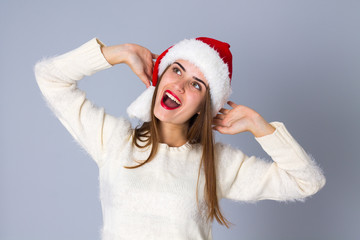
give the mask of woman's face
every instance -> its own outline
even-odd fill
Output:
[[[197,113],[199,113],[201,105],[205,99],[206,89],[208,88],[208,84],[202,72],[193,64],[185,60],[180,59],[170,65],[163,75],[158,87],[158,91],[156,96],[154,110],[154,115],[161,121],[176,124],[186,124],[190,118]]]

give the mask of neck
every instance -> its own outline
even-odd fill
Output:
[[[187,124],[181,125],[173,124],[171,123],[161,122],[159,123],[160,129],[159,127],[160,141],[162,143],[164,143],[171,147],[179,147],[183,145],[187,142],[187,134],[188,128]]]

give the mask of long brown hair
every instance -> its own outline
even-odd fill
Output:
[[[212,120],[211,101],[209,89],[207,89],[205,99],[202,103],[200,113],[193,116],[189,121],[189,127],[187,135],[187,138],[190,144],[200,143],[202,146],[202,156],[199,168],[197,182],[196,195],[197,207],[198,205],[198,189],[201,167],[204,166],[205,182],[204,194],[208,212],[207,219],[213,221],[214,216],[219,224],[224,225],[228,228],[231,223],[221,213],[217,196],[216,185],[215,157],[214,150],[214,142],[212,126]],[[151,122],[145,122],[134,130],[132,142],[137,148],[145,148],[151,146],[151,151],[147,159],[135,166],[125,166],[125,168],[130,169],[138,168],[151,161],[156,156],[158,148],[160,136],[158,131],[159,121],[155,116],[153,112],[154,106],[159,84],[161,80],[162,76],[160,76],[152,99],[151,108]],[[167,69],[163,72],[165,73]]]

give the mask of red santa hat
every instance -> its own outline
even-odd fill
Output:
[[[151,102],[158,79],[168,66],[180,59],[186,60],[195,65],[204,75],[209,85],[212,108],[212,114],[214,117],[226,102],[231,93],[232,61],[232,55],[230,51],[230,45],[227,43],[219,41],[215,39],[203,37],[192,39],[185,39],[164,51],[157,59],[154,66],[153,73],[152,86],[148,87],[128,108],[127,111],[128,115],[133,118],[137,118],[145,122],[149,122],[151,119]]]

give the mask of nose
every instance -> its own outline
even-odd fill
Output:
[[[185,91],[186,80],[182,79],[179,79],[175,84],[175,90],[180,93],[184,93]]]

